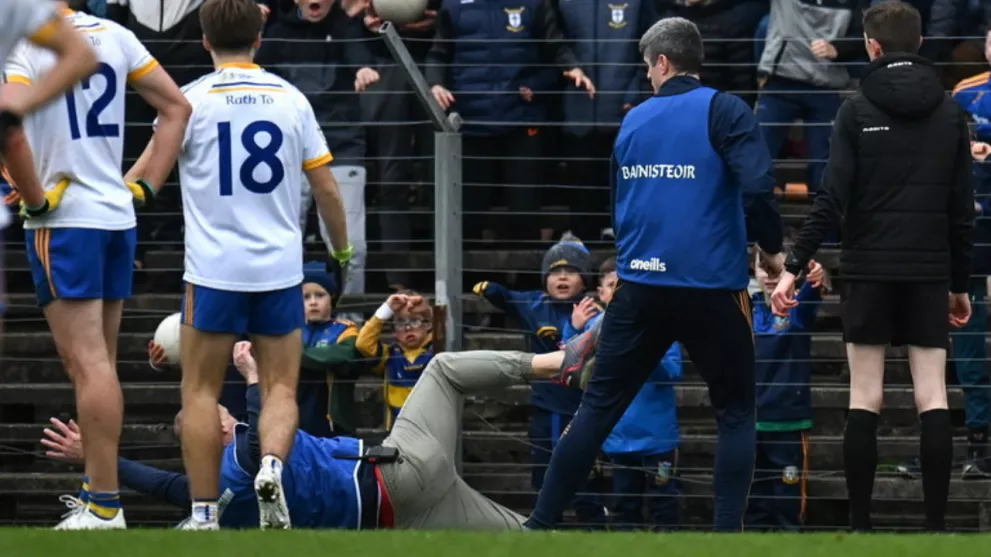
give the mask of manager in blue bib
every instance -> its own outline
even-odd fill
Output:
[[[687,19],[671,18],[658,21],[642,37],[639,45],[656,95],[627,113],[615,142],[612,163],[613,223],[616,236],[618,283],[597,339],[590,340],[583,362],[594,353],[596,360],[578,412],[557,445],[535,510],[525,526],[534,529],[553,528],[592,466],[601,445],[673,342],[681,342],[707,384],[719,429],[714,472],[715,528],[724,531],[741,530],[755,459],[755,360],[749,303],[747,245],[748,225],[765,256],[770,277],[782,272],[782,224],[773,196],[772,161],[750,107],[737,97],[703,86],[698,78],[704,56],[700,30]],[[565,368],[562,380],[569,382],[568,374],[581,368]]]

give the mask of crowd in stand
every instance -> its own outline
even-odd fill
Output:
[[[829,150],[830,126],[845,92],[851,90],[864,57],[860,13],[871,0],[431,0],[422,20],[399,28],[413,59],[421,66],[437,102],[464,117],[465,241],[506,239],[551,242],[563,229],[534,216],[542,205],[564,205],[572,215],[567,228],[585,240],[609,239],[609,159],[615,134],[625,113],[650,94],[636,40],[656,20],[677,14],[697,23],[707,43],[702,83],[735,93],[754,105],[772,156],[808,159],[807,191],[816,191]],[[416,161],[431,154],[432,138],[421,107],[376,31],[382,22],[371,12],[350,19],[333,0],[265,0],[267,23],[258,63],[294,83],[312,103],[335,158],[332,168],[343,195],[356,254],[344,293],[363,292],[367,235],[381,238],[386,251],[409,251],[414,232],[408,213],[413,184],[431,182],[432,164]],[[392,295],[369,321],[356,324],[333,317],[334,302],[341,293],[334,279],[315,266],[306,272],[307,320],[303,380],[324,387],[300,390],[301,428],[315,435],[354,434],[353,392],[340,390],[363,371],[385,376],[387,428],[433,353],[430,308],[409,312],[413,291]],[[798,296],[804,302],[790,318],[774,317],[763,302],[761,277],[756,277],[753,289],[761,388],[758,419],[762,446],[757,467],[767,475],[754,486],[753,522],[771,528],[799,528],[803,521],[807,431],[812,427],[809,388],[810,337],[801,334],[815,319],[820,283],[810,280]],[[614,525],[650,524],[658,528],[678,527],[677,445],[679,435],[672,384],[681,377],[681,349],[674,346],[602,450],[618,468],[612,479],[617,493],[653,495],[645,521],[639,499],[618,498]],[[588,328],[609,300],[616,279],[614,262],[604,261],[596,273],[587,246],[568,235],[547,250],[541,266],[542,289],[520,293],[490,281],[475,285],[474,292],[503,310],[525,330],[531,352],[557,351],[559,343]],[[926,19],[926,56],[947,66],[943,74],[956,99],[974,117],[976,138],[991,141],[991,102],[983,96],[991,87],[984,60],[991,57],[991,42],[955,39],[984,35],[991,13],[991,0],[912,0]],[[205,74],[212,63],[200,44],[197,0],[88,0],[90,9],[131,28],[180,85]],[[991,410],[986,347],[985,280],[973,281],[974,319],[954,341],[957,371],[965,390],[970,447],[969,473],[991,478],[986,449]],[[580,392],[546,383],[533,385],[531,432],[534,489],[539,489],[550,452],[580,403]],[[600,525],[607,519],[600,491],[591,477],[587,491],[574,502],[579,522]],[[176,215],[143,220],[145,242],[179,242],[182,233]],[[150,127],[128,126],[127,158],[134,159],[150,135]],[[131,124],[151,122],[151,110],[134,97],[128,119]],[[384,212],[376,231],[366,231],[366,201]],[[162,194],[159,210],[178,212],[178,194]],[[394,341],[379,340],[387,320],[397,333]],[[487,214],[496,205],[508,205],[509,218]],[[392,270],[389,283],[407,283],[402,270]],[[977,255],[977,274],[988,274],[986,258]],[[772,384],[798,381],[799,389],[774,389]],[[227,393],[226,401],[244,400],[243,394]],[[791,127],[796,120],[805,122],[798,136]],[[648,407],[670,408],[670,413],[643,410]],[[584,294],[597,285],[595,301]],[[975,180],[985,190],[991,181]],[[569,188],[540,188],[553,183]],[[237,415],[236,401],[226,405]]]

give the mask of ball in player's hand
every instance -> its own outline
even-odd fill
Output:
[[[402,25],[412,23],[421,20],[427,7],[428,0],[372,0],[372,6],[375,12],[381,20],[388,21],[396,25]]]
[[[159,325],[154,335],[153,344],[160,346],[164,351],[164,358],[166,363],[174,365],[179,364],[180,346],[180,337],[181,313],[174,313],[163,320]]]

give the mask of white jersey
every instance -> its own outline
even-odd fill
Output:
[[[298,215],[304,171],[329,163],[332,158],[311,106],[302,93],[286,81],[252,64],[229,64],[182,88],[193,109],[179,158],[179,172],[185,224],[185,281],[196,285],[228,291],[259,292],[283,289],[301,284],[303,259],[302,236]]]
[[[25,221],[25,228],[62,228],[69,227],[111,230],[125,230],[136,226],[132,195],[126,186],[121,173],[125,127],[125,94],[127,82],[141,78],[159,66],[132,32],[113,22],[85,14],[66,12],[66,19],[90,40],[99,61],[98,69],[62,97],[28,116],[24,126],[39,177],[46,190],[53,189],[63,178],[71,181],[58,208],[45,216]],[[5,77],[8,82],[29,84],[36,81],[56,64],[56,54],[23,40],[6,62]]]
[[[0,61],[6,61],[19,41],[26,39],[43,43],[55,30],[53,20],[57,13],[57,7],[55,3],[48,0],[1,0],[0,5]],[[8,224],[10,219],[8,211],[0,207],[0,230]]]

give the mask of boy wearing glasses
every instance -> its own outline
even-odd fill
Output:
[[[412,291],[402,291],[390,296],[360,330],[355,346],[363,357],[378,360],[373,370],[384,375],[385,420],[386,429],[390,431],[399,412],[423,371],[434,355],[432,331],[432,309],[422,296]],[[385,323],[391,319],[394,331],[394,339],[387,341],[380,340]]]

